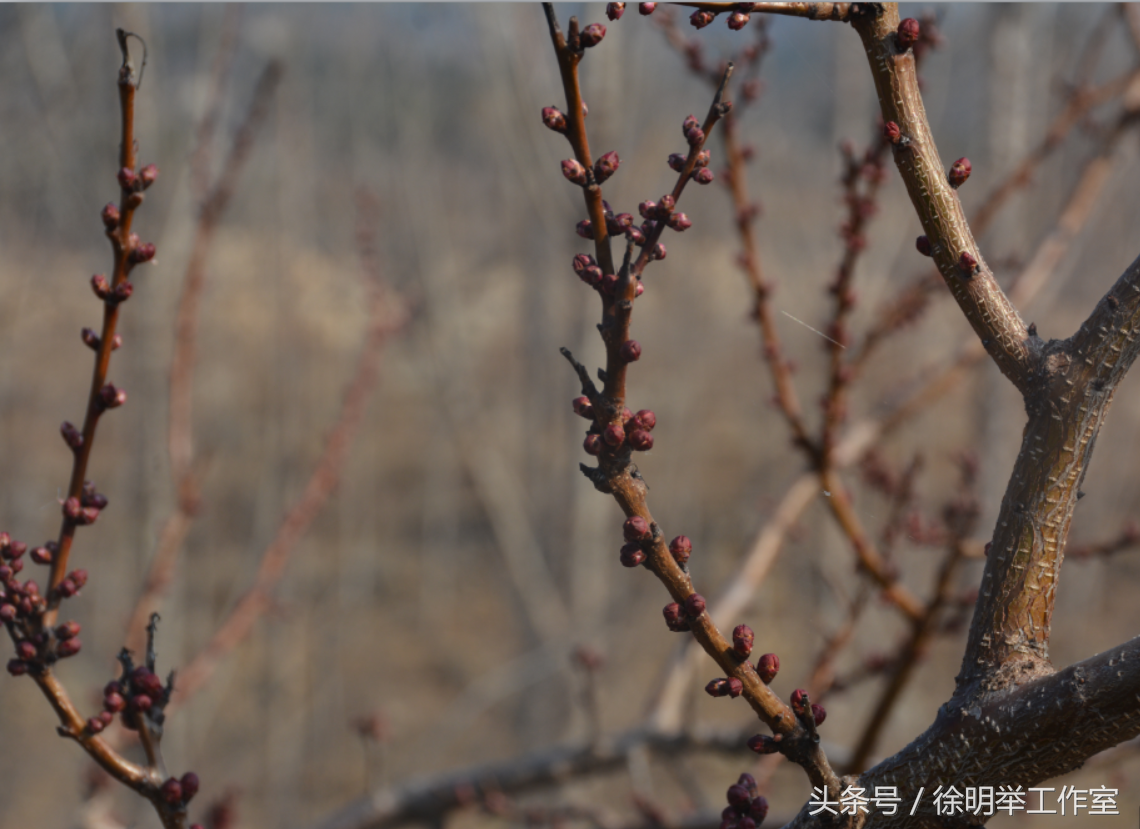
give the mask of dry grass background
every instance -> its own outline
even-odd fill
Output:
[[[537,5],[363,6],[258,5],[242,9],[222,120],[226,136],[240,121],[263,63],[280,57],[287,72],[209,259],[195,392],[195,446],[210,461],[202,501],[161,626],[160,667],[188,662],[250,581],[261,552],[316,461],[363,337],[364,315],[354,240],[354,189],[368,186],[382,203],[376,232],[386,279],[413,309],[409,325],[386,349],[382,377],[337,493],[295,551],[272,613],[170,725],[164,747],[172,770],[195,769],[204,780],[199,806],[230,788],[239,792],[240,826],[304,827],[365,790],[367,769],[351,720],[378,710],[389,724],[382,762],[373,757],[373,783],[392,782],[586,735],[571,649],[587,643],[603,651],[604,726],[616,730],[639,723],[675,641],[659,621],[664,594],[653,579],[617,567],[620,515],[577,471],[583,425],[569,411],[577,387],[557,348],[597,365],[596,301],[569,270],[582,204],[557,171],[566,146],[539,123],[540,106],[563,101]],[[167,362],[194,217],[186,167],[227,13],[223,6],[0,6],[0,442],[0,527],[37,544],[54,533],[69,460],[55,427],[79,416],[90,366],[77,332],[98,319],[85,279],[110,262],[96,213],[114,194],[116,25],[142,33],[151,48],[138,106],[141,158],[163,169],[135,227],[159,246],[158,264],[138,278],[111,376],[131,397],[101,428],[91,474],[112,505],[95,528],[81,532],[75,555],[93,579],[71,610],[84,626],[84,652],[59,672],[93,712],[172,496],[166,452]],[[770,406],[723,190],[715,185],[685,194],[694,229],[669,240],[669,259],[650,269],[633,327],[646,352],[631,374],[632,404],[658,412],[657,448],[639,463],[665,531],[692,537],[697,587],[715,595],[802,464]],[[776,20],[763,100],[742,123],[760,153],[749,176],[766,209],[758,228],[766,269],[779,286],[776,308],[818,327],[839,249],[838,139],[870,137],[874,95],[856,37],[838,25]],[[962,198],[975,204],[1043,131],[1101,6],[939,7],[948,44],[925,68],[927,104],[944,159],[969,155],[975,173]],[[593,147],[624,159],[606,197],[623,210],[665,191],[682,117],[707,107],[708,93],[633,10],[583,64]],[[820,506],[813,506],[744,619],[757,631],[757,651],[781,653],[783,694],[802,682],[814,649],[841,616],[827,582],[855,583],[851,557]],[[902,461],[920,447],[928,460],[919,488],[933,511],[955,487],[954,453],[979,451],[988,528],[1017,450],[1021,403],[988,364],[937,406],[890,437],[887,454]],[[29,681],[0,681],[0,826],[75,826],[90,762],[55,735],[51,712]],[[1125,142],[1104,200],[1044,295],[1024,312],[1045,336],[1067,336],[1134,255],[1139,183],[1135,137]],[[1054,662],[1064,665],[1133,635],[1140,623],[1135,556],[1068,566],[1054,624]],[[1074,540],[1102,539],[1137,513],[1140,395],[1134,378],[1119,393],[1074,523]],[[956,309],[941,300],[919,326],[893,340],[853,398],[853,415],[873,413],[954,351],[969,333]],[[857,278],[860,322],[925,265],[912,250],[918,226],[893,171]],[[1091,140],[1077,136],[982,244],[990,260],[1027,259],[1071,185]],[[881,750],[900,747],[924,727],[951,689],[962,642],[940,642],[892,720]],[[805,401],[819,394],[823,352],[816,334],[779,315]],[[554,586],[543,619],[531,615],[504,552],[513,544],[542,565]],[[1139,803],[1133,761],[1066,781],[1120,786],[1122,817],[1090,819],[1097,827],[1128,826]],[[630,814],[628,776],[540,795],[538,802],[600,802]],[[854,738],[874,688],[832,699],[824,736],[840,746]],[[693,759],[684,769],[713,805],[748,760]],[[902,632],[890,612],[877,609],[842,665],[891,646]],[[676,783],[676,770],[654,768],[648,784],[671,810],[702,804]],[[746,708],[698,696],[695,721],[747,724]],[[1128,64],[1131,45],[1116,25],[1103,39],[1102,79]],[[114,791],[111,807],[126,826],[155,824],[146,805]],[[778,775],[772,799],[783,813],[805,798],[802,775]],[[935,553],[911,548],[903,554],[910,584],[925,591]],[[874,526],[884,506],[854,478],[860,512]],[[559,7],[559,16],[603,17],[597,4]],[[721,22],[700,35],[711,50],[730,41]]]

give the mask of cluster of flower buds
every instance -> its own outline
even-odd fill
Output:
[[[173,674],[165,683],[146,665],[134,666],[128,652],[124,651],[118,656],[123,668],[123,676],[106,684],[103,694],[103,712],[87,721],[88,727],[96,733],[112,723],[115,714],[119,714],[122,725],[129,730],[138,730],[142,724],[139,718],[143,715],[160,724],[164,718],[163,712],[170,699],[173,689]]]
[[[101,338],[96,332],[89,328],[84,327],[81,332],[81,336],[83,343],[93,350],[98,351],[101,346]],[[117,350],[122,344],[122,334],[115,334],[112,340],[112,351]]]
[[[581,280],[605,296],[612,296],[618,283],[618,277],[614,274],[603,274],[594,257],[587,254],[578,254],[573,261],[573,268]],[[632,225],[632,216],[628,214],[620,214],[615,217],[611,214],[607,214],[607,223],[619,228],[627,224]],[[644,291],[644,284],[640,280],[636,283],[635,296],[641,296]]]
[[[76,525],[84,526],[92,524],[97,520],[101,511],[106,508],[108,501],[106,497],[97,491],[91,481],[85,481],[80,497],[69,497],[62,502],[62,509],[64,516],[67,521]],[[36,553],[42,548],[37,548],[33,553],[33,559],[37,558]],[[50,563],[50,557],[45,562],[37,559],[37,563]],[[65,422],[63,429],[72,425]]]
[[[656,423],[655,414],[650,410],[641,410],[635,415],[627,408],[623,408],[620,423],[611,423],[605,426],[600,433],[594,432],[587,434],[583,446],[588,455],[598,456],[606,449],[616,450],[627,444],[632,451],[648,451],[653,448],[654,439],[650,433]],[[594,410],[585,397],[581,397],[574,400],[574,409],[577,414],[590,419],[594,418]]]
[[[764,822],[769,810],[769,804],[763,796],[759,795],[756,780],[751,774],[742,773],[737,783],[729,787],[726,794],[728,806],[722,811],[722,820],[719,829],[756,829]]]
[[[606,9],[607,18],[611,21],[617,21],[624,15],[626,3],[624,2],[608,2]]]
[[[118,181],[123,190],[130,192],[140,192],[147,189],[157,180],[159,173],[158,167],[154,164],[148,164],[137,172],[129,168],[121,168],[117,174]]]
[[[180,778],[168,778],[161,786],[159,792],[164,802],[175,807],[185,806],[198,792],[200,784],[198,776],[193,772],[187,772]]]
[[[683,604],[671,603],[662,608],[668,629],[675,632],[683,632],[691,630],[690,621],[696,619],[705,611],[706,605],[704,597],[697,593],[693,593],[688,596]]]
[[[596,46],[602,41],[606,34],[606,27],[602,24],[596,22],[585,27],[581,32],[579,37],[582,48],[590,48]]]

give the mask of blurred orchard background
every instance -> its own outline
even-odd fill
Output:
[[[583,202],[558,169],[569,148],[539,120],[543,105],[565,106],[542,11],[536,4],[312,5],[23,5],[0,6],[0,458],[0,527],[35,545],[56,534],[70,460],[56,427],[80,419],[92,360],[78,333],[101,315],[86,280],[111,266],[97,212],[116,195],[118,25],[143,35],[150,50],[136,110],[141,159],[162,169],[134,225],[158,250],[157,264],[137,272],[110,378],[129,392],[129,404],[103,419],[89,471],[112,505],[95,527],[80,531],[73,559],[92,579],[68,613],[83,624],[84,651],[58,669],[80,707],[94,713],[176,496],[166,440],[174,321],[199,219],[192,163],[206,112],[218,113],[210,164],[217,170],[271,60],[284,69],[204,259],[192,425],[201,489],[159,625],[159,670],[188,664],[251,584],[262,555],[315,469],[366,336],[367,310],[358,236],[371,234],[390,318],[404,323],[384,341],[380,374],[335,492],[294,547],[265,614],[170,721],[163,749],[172,772],[195,770],[204,783],[191,817],[230,792],[237,826],[310,827],[367,791],[589,737],[589,675],[572,656],[583,645],[604,658],[594,677],[604,731],[613,734],[644,723],[678,643],[659,616],[667,595],[653,577],[618,566],[621,514],[578,473],[584,425],[569,408],[579,386],[557,348],[567,346],[592,369],[601,362],[597,299],[571,272]],[[694,227],[667,237],[668,259],[649,268],[632,329],[645,354],[630,372],[631,406],[657,412],[656,447],[637,461],[666,534],[690,536],[697,589],[719,596],[805,463],[772,405],[726,190],[690,186],[681,202]],[[755,228],[782,338],[813,423],[824,378],[827,288],[841,254],[840,141],[863,147],[876,136],[877,105],[858,39],[845,25],[774,18],[760,99],[741,113],[742,138],[756,148],[748,186],[765,208]],[[925,60],[925,100],[944,163],[967,154],[975,171],[960,195],[973,207],[1043,138],[1094,44],[1100,55],[1087,80],[1096,85],[1135,65],[1136,48],[1117,10],[1095,5],[937,5],[945,45]],[[711,92],[634,6],[610,24],[601,4],[564,4],[558,17],[607,22],[609,34],[581,65],[592,149],[623,159],[605,195],[621,212],[672,187],[666,156],[683,149],[681,119],[707,111]],[[126,791],[99,786],[90,759],[55,735],[53,714],[29,680],[0,679],[0,826],[157,825],[149,807]],[[958,488],[957,456],[971,450],[980,461],[978,545],[987,539],[1018,445],[1023,413],[1015,389],[986,361],[885,439],[880,454],[901,466],[922,451],[918,506],[933,518]],[[795,524],[774,567],[737,621],[756,630],[756,653],[779,652],[781,695],[802,684],[820,645],[842,622],[859,580],[847,540],[836,531],[820,491]],[[1135,133],[1118,144],[1102,194],[1048,282],[1022,312],[1045,337],[1067,337],[1135,255],[1140,182]],[[754,758],[748,751],[632,761],[625,769],[528,794],[523,803],[600,806],[617,823],[639,820],[633,791],[674,819],[711,807]],[[1132,636],[1140,622],[1135,555],[1068,563],[1054,621],[1053,662],[1065,665]],[[1014,275],[1049,232],[1111,116],[1095,108],[980,240],[1000,280]],[[1073,544],[1110,538],[1137,513],[1140,386],[1128,379],[1102,435],[1072,532]],[[959,351],[972,335],[942,290],[924,316],[884,346],[852,393],[850,422],[874,415]],[[855,332],[929,265],[913,249],[919,226],[892,166],[856,277]],[[885,757],[922,731],[954,687],[962,635],[939,639],[893,713],[877,753]],[[748,707],[700,692],[715,671],[708,661],[692,676],[684,723],[757,731]],[[897,614],[874,603],[837,667],[846,672],[893,648],[903,632]],[[824,740],[848,748],[877,694],[874,680],[829,698]],[[1127,756],[1064,781],[1119,786],[1122,817],[1093,819],[1098,827],[1133,825],[1140,763]],[[710,62],[756,39],[717,23],[698,33],[678,14],[683,34],[699,39]],[[904,542],[896,554],[907,584],[925,594],[938,552]],[[780,769],[770,785],[774,814],[790,814],[809,794],[800,770]],[[858,511],[873,531],[886,519],[886,502],[849,471]],[[454,826],[510,822],[474,807],[448,818]],[[1055,826],[1060,819],[1003,818],[993,824]],[[962,572],[962,591],[977,583],[977,561]],[[374,194],[377,210],[361,212],[361,190]],[[715,134],[712,169],[724,162]]]

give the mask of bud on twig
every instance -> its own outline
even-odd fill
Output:
[[[767,735],[756,735],[748,740],[748,747],[756,753],[765,755],[776,753],[779,749],[779,741],[772,737]]]
[[[594,232],[592,222],[587,219],[579,222],[576,226],[576,231],[579,236],[590,241],[594,239]]]
[[[561,166],[562,172],[565,178],[572,183],[582,186],[586,185],[587,181],[586,169],[581,163],[574,159],[568,159],[561,162]]]
[[[607,16],[610,21],[617,21],[623,16],[625,9],[626,2],[611,2],[607,4],[606,13]]]
[[[120,169],[117,175],[118,181],[123,190],[134,190],[138,180],[136,173],[130,169],[125,167]]]
[[[778,656],[773,653],[763,654],[757,664],[757,672],[762,681],[766,684],[770,684],[777,675],[780,667],[780,662]]]
[[[119,226],[120,220],[120,212],[118,206],[113,203],[107,203],[101,211],[101,218],[107,231],[113,231]]]
[[[611,177],[617,170],[620,164],[620,160],[618,154],[614,151],[610,151],[601,156],[595,163],[593,168],[595,179],[599,184],[603,183]]]
[[[826,717],[826,711],[823,706],[816,704],[812,704],[811,709],[816,727],[817,726],[822,725]]]
[[[641,16],[650,16],[655,10],[657,6],[657,2],[640,2],[638,9]]]
[[[916,248],[920,254],[929,257],[933,257],[933,252],[931,243],[929,239],[926,235],[922,235],[916,238]]]
[[[747,659],[750,655],[752,651],[754,640],[754,633],[748,625],[742,624],[734,628],[732,637],[733,641],[733,651],[742,659]]]
[[[712,23],[715,18],[715,14],[711,11],[697,10],[690,17],[690,22],[696,29],[701,29]]]
[[[685,632],[691,629],[687,619],[685,619],[679,604],[674,602],[667,605],[663,608],[663,615],[669,629],[674,632]]]
[[[106,384],[100,389],[99,396],[99,401],[104,409],[111,409],[116,408],[126,403],[127,395],[125,391],[116,387],[112,384]]]
[[[715,174],[709,168],[695,169],[691,178],[699,184],[704,185],[711,183],[715,179]]]
[[[678,564],[682,566],[686,564],[690,557],[692,549],[692,544],[689,538],[683,535],[679,535],[670,542],[669,549],[671,554]]]
[[[691,618],[697,618],[706,610],[706,603],[704,597],[697,593],[692,593],[686,598],[684,607],[686,615]]]
[[[641,516],[635,515],[626,519],[623,525],[623,535],[628,542],[638,542],[649,539],[651,535],[650,527],[646,519]]]
[[[962,185],[969,177],[972,171],[972,166],[968,158],[963,157],[955,161],[951,167],[948,176],[948,181],[951,187],[956,189]]]
[[[598,434],[588,434],[583,443],[583,448],[586,453],[592,456],[596,456],[600,455],[603,448],[604,449],[602,436]]]
[[[65,442],[72,450],[77,451],[83,446],[83,438],[82,434],[77,427],[70,423],[65,421],[60,428],[61,434]]]
[[[641,429],[635,429],[629,434],[627,439],[632,450],[642,452],[649,451],[653,448],[654,442],[654,437],[648,432]]]
[[[646,560],[647,556],[638,543],[634,542],[630,542],[622,546],[620,553],[620,561],[622,565],[628,568],[632,568],[640,565]]]
[[[898,124],[893,121],[889,121],[884,124],[883,131],[884,137],[890,144],[898,144],[901,139],[901,130]]]
[[[730,14],[728,21],[728,28],[734,31],[740,31],[747,25],[750,20],[750,15],[743,12],[737,11]]]
[[[580,34],[580,43],[583,48],[589,48],[595,46],[600,43],[605,36],[606,32],[606,28],[603,24],[597,23],[589,25],[582,30]]]
[[[965,272],[965,278],[969,279],[978,271],[978,264],[976,258],[968,252],[964,251],[960,255],[958,264],[961,271]]]
[[[630,363],[635,362],[640,359],[642,351],[640,344],[635,340],[628,340],[622,344],[620,351],[620,357],[626,363]]]
[[[907,18],[899,22],[897,33],[898,44],[901,50],[905,51],[913,46],[917,43],[920,36],[920,24],[915,18]]]
[[[565,116],[560,110],[552,106],[542,108],[542,119],[545,126],[556,132],[564,133],[567,128],[567,121]]]
[[[159,171],[158,166],[152,163],[143,167],[139,173],[139,177],[141,185],[144,190],[150,187],[158,179]]]

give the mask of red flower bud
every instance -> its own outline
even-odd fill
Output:
[[[953,163],[948,174],[948,181],[951,187],[956,189],[962,185],[969,177],[972,171],[972,166],[968,158],[962,157]]]
[[[978,268],[978,264],[976,258],[968,252],[963,251],[960,255],[958,264],[960,269],[966,273],[966,278],[972,277]]]
[[[104,710],[110,713],[118,713],[125,709],[126,705],[126,701],[117,691],[113,691],[112,693],[105,695],[103,702]]]
[[[639,5],[639,14],[643,16],[651,15],[655,10],[657,6],[657,2],[641,2]]]
[[[737,811],[742,814],[748,811],[751,805],[751,795],[746,787],[738,783],[729,787],[726,794],[726,798],[729,805]]]
[[[27,663],[18,659],[11,659],[7,664],[7,670],[11,676],[20,676],[28,673],[29,667]]]
[[[149,696],[142,694],[130,696],[128,703],[128,708],[131,712],[138,713],[148,711],[153,705],[153,701]]]
[[[63,502],[62,507],[63,515],[69,520],[74,522],[79,519],[82,509],[81,503],[79,499],[74,497],[69,497]]]
[[[88,572],[84,569],[76,569],[69,574],[68,577],[75,585],[79,590],[86,585],[88,578]]]
[[[883,131],[884,136],[887,141],[892,144],[898,144],[901,139],[901,130],[898,124],[893,121],[889,121],[884,124]]]
[[[751,628],[744,623],[735,627],[733,631],[733,649],[736,654],[743,659],[746,659],[751,653],[754,641],[754,634]]]
[[[899,22],[897,30],[897,38],[900,49],[904,51],[914,46],[918,41],[920,34],[920,24],[915,18],[907,18]]]
[[[727,685],[728,695],[732,698],[737,698],[743,693],[743,682],[739,679],[735,677],[730,677],[727,681]]]
[[[674,632],[684,632],[690,630],[689,622],[684,618],[680,605],[674,602],[667,605],[663,608],[663,614],[669,629]]]
[[[188,802],[199,792],[200,783],[198,775],[193,772],[187,772],[180,779],[183,800]]]
[[[932,257],[933,253],[931,242],[927,236],[923,235],[916,238],[916,249],[921,254],[928,257]]]
[[[574,159],[566,159],[561,162],[561,166],[562,172],[565,178],[572,183],[584,186],[587,182],[586,169],[581,163]]]
[[[826,718],[826,711],[822,705],[812,703],[811,708],[815,724],[818,726],[823,724]]]
[[[772,737],[767,735],[756,735],[748,740],[748,747],[756,753],[765,755],[776,753],[779,747],[779,742]]]
[[[586,436],[583,444],[583,448],[586,453],[592,456],[596,456],[600,455],[603,448],[602,437],[598,434],[590,434]]]
[[[693,127],[685,133],[685,137],[689,144],[694,147],[699,146],[705,141],[705,132],[699,127]]]
[[[103,274],[94,274],[91,279],[91,284],[93,291],[99,299],[105,299],[110,295],[111,289],[110,285]]]
[[[107,203],[101,211],[101,218],[107,231],[113,231],[119,226],[120,220],[120,212],[118,206],[113,203]]]
[[[678,564],[682,566],[686,564],[690,557],[692,549],[692,544],[689,538],[683,535],[679,535],[670,542],[669,549],[671,554]]]
[[[704,597],[697,593],[692,593],[686,598],[684,606],[686,615],[691,618],[697,618],[706,610],[706,603]]]
[[[710,11],[699,10],[694,12],[690,17],[690,21],[693,26],[698,29],[702,29],[712,23],[715,18],[715,14]]]
[[[764,655],[758,660],[756,670],[762,681],[766,684],[770,684],[778,674],[780,667],[780,662],[778,656],[772,652]]]
[[[758,795],[754,796],[750,806],[750,817],[754,820],[757,825],[761,824],[767,816],[769,809],[769,804],[765,797]]]
[[[141,243],[143,244],[132,245],[128,259],[133,264],[139,264],[148,262],[154,259],[156,252],[156,246],[152,243]]]
[[[596,182],[600,184],[605,182],[616,172],[620,165],[620,160],[618,154],[614,151],[610,151],[601,156],[595,163],[593,168]]]
[[[581,220],[576,226],[576,232],[581,237],[590,240],[594,240],[594,232],[591,220]]]
[[[56,648],[56,653],[59,658],[66,658],[77,654],[81,648],[81,641],[77,638],[72,638],[59,642]]]
[[[711,183],[715,178],[715,174],[710,169],[705,168],[694,170],[691,178],[699,184],[704,185]]]
[[[728,28],[734,31],[740,31],[747,25],[750,20],[749,14],[738,11],[732,13],[728,19]]]
[[[23,660],[28,661],[34,659],[37,654],[37,648],[33,643],[27,640],[22,640],[16,644],[16,652],[18,657]]]
[[[698,153],[695,160],[695,168],[704,168],[708,166],[711,160],[711,151],[707,149],[701,149]]]
[[[580,275],[589,268],[598,265],[593,256],[586,254],[579,254],[574,257],[572,264],[574,271]]]
[[[722,697],[728,695],[728,681],[724,678],[717,678],[710,681],[705,688],[706,693],[713,697]]]
[[[73,596],[78,592],[78,588],[72,580],[64,578],[57,587],[57,589],[60,595],[65,598],[69,598]]]
[[[0,604],[0,622],[7,623],[13,622],[17,617],[17,608],[12,604],[4,603],[6,604]]]
[[[542,108],[542,119],[545,126],[554,131],[559,132],[565,132],[567,128],[567,121],[565,115],[555,107],[551,106]]]
[[[651,250],[650,258],[656,260],[661,260],[666,259],[667,251],[664,245],[659,243]]]
[[[639,343],[634,340],[628,340],[622,344],[620,351],[620,356],[623,361],[627,363],[635,362],[640,359],[642,351]]]
[[[668,164],[670,168],[679,173],[682,172],[687,161],[687,155],[680,153],[672,153],[668,158]]]
[[[667,222],[668,226],[675,231],[681,232],[691,227],[692,223],[688,216],[684,213],[678,212],[670,214]]]
[[[623,16],[625,9],[625,2],[611,2],[607,4],[606,11],[606,15],[610,21],[614,21],[618,20]]]
[[[93,734],[98,734],[106,727],[105,723],[98,717],[90,717],[86,722],[86,726],[88,731]]]
[[[648,432],[641,429],[635,429],[629,434],[628,439],[629,444],[632,450],[641,452],[650,451],[654,444],[654,437]]]
[[[606,444],[614,448],[621,446],[625,439],[625,432],[623,427],[619,424],[609,424],[603,431],[603,439]]]
[[[161,679],[154,673],[144,666],[139,666],[133,670],[129,677],[130,686],[136,693],[147,695],[153,699],[157,699],[163,696],[164,691]]]
[[[144,166],[140,171],[139,176],[141,183],[143,189],[149,188],[157,179],[159,174],[159,168],[154,163]]]
[[[137,176],[135,172],[128,168],[124,167],[119,170],[117,177],[120,186],[125,190],[133,190],[137,182]]]
[[[583,48],[589,48],[595,46],[601,42],[606,33],[606,28],[603,24],[595,23],[587,26],[580,32],[580,43]]]
[[[627,518],[623,524],[623,535],[627,542],[639,542],[651,538],[651,529],[647,520],[638,514]]]
[[[76,450],[80,449],[83,444],[83,437],[79,429],[69,422],[64,421],[60,428],[61,435],[66,443],[71,449]]]
[[[593,410],[588,398],[583,396],[574,399],[572,403],[574,412],[581,417],[589,419],[593,419]]]
[[[111,409],[116,408],[122,405],[126,402],[127,396],[125,391],[111,384],[104,385],[99,393],[99,399],[104,409]]]
[[[802,689],[796,689],[792,694],[790,701],[793,709],[798,715],[803,715],[807,709],[806,706],[810,704],[809,696],[806,690]]]
[[[181,805],[182,799],[182,787],[179,781],[173,778],[169,778],[164,782],[160,788],[160,794],[164,801],[173,806]]]
[[[637,543],[632,542],[624,545],[620,551],[620,560],[622,565],[628,568],[636,567],[645,561],[647,557],[645,553]]]
[[[29,557],[37,564],[46,565],[51,564],[53,556],[50,551],[44,546],[33,548]]]

